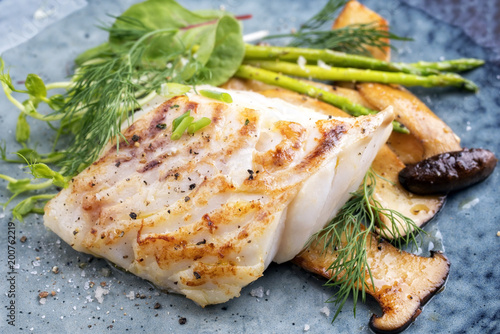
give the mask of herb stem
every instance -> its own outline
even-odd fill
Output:
[[[0,179],[3,179],[9,182],[9,183],[13,183],[18,181],[18,180],[14,178],[7,175],[1,174],[0,175]]]
[[[73,87],[74,83],[70,81],[66,82],[57,82],[46,84],[46,88],[47,90],[58,89],[65,88],[63,89],[68,89],[72,87]]]

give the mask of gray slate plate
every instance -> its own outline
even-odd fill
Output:
[[[16,222],[16,260],[19,265],[15,279],[16,298],[6,296],[10,286],[7,281],[7,227],[12,218],[7,211],[1,214],[2,248],[0,252],[0,304],[7,307],[12,299],[16,304],[16,327],[9,326],[6,321],[7,310],[1,312],[0,333],[34,333],[88,332],[154,332],[241,333],[282,332],[301,333],[308,324],[310,333],[338,332],[343,333],[369,333],[368,322],[370,315],[379,310],[372,300],[358,306],[357,317],[353,318],[351,300],[346,303],[344,310],[334,324],[321,311],[325,306],[334,314],[335,306],[323,303],[333,292],[322,286],[323,281],[290,264],[271,265],[263,277],[242,290],[241,297],[226,303],[202,309],[182,296],[162,293],[143,280],[111,268],[105,261],[74,251],[53,233],[45,229],[41,216],[32,215],[23,223]],[[443,240],[434,240],[434,247],[444,249],[452,265],[446,289],[431,300],[417,320],[405,333],[498,333],[500,329],[500,239],[496,234],[500,230],[498,209],[500,202],[497,190],[500,186],[498,168],[491,177],[481,184],[449,197],[446,207],[426,228],[435,237],[441,233]],[[120,14],[132,1],[103,1],[91,0],[85,7],[48,27],[26,43],[4,52],[3,57],[10,67],[14,82],[23,80],[29,72],[39,73],[46,82],[62,80],[71,73],[72,60],[78,53],[103,41],[106,34],[94,27],[98,20],[109,20],[105,14]],[[448,123],[461,138],[464,146],[489,148],[498,155],[500,151],[498,136],[500,128],[500,67],[488,62],[484,67],[465,75],[479,84],[481,89],[478,95],[452,89],[412,89],[433,110]],[[459,29],[445,24],[398,0],[386,1],[367,0],[363,2],[388,18],[395,33],[415,38],[414,42],[398,43],[400,52],[393,55],[396,60],[412,61],[462,57],[490,58],[490,54],[479,47]],[[288,31],[316,12],[323,2],[297,1],[277,1],[204,0],[182,2],[191,9],[217,8],[222,2],[228,10],[238,14],[253,13],[254,19],[245,22],[245,32],[267,29],[276,32]],[[17,112],[0,93],[0,139],[5,139],[10,152],[18,149],[13,138]],[[33,140],[41,150],[49,148],[46,139],[54,135],[47,127],[32,128]],[[17,166],[2,163],[0,172],[22,177],[24,172]],[[94,293],[102,281],[109,291],[101,304],[96,299]],[[39,304],[38,291],[57,291],[56,297],[48,297],[44,305]],[[261,287],[265,293],[262,298],[252,297],[250,292]],[[1,187],[0,202],[10,195]],[[60,267],[60,274],[51,273],[52,266]],[[179,324],[179,317],[187,318],[184,325]],[[25,243],[18,242],[21,236],[28,237]],[[83,270],[79,263],[88,263]],[[162,307],[154,309],[157,302]]]

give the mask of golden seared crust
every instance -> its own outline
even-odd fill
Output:
[[[193,94],[171,98],[138,118],[124,131],[117,151],[115,145],[109,145],[97,161],[72,180],[70,186],[55,197],[46,207],[45,223],[76,249],[103,257],[163,288],[182,293],[202,305],[223,302],[239,294],[241,287],[260,277],[279,249],[288,207],[307,180],[327,164],[332,164],[345,143],[365,138],[377,128],[369,117],[352,120],[331,119],[306,109],[298,109],[280,100],[270,100],[253,93],[238,93],[233,104],[227,104]],[[196,119],[208,116],[213,123],[193,135],[184,134],[179,140],[171,140],[172,121],[187,111]],[[376,119],[387,127],[390,122],[389,114]]]

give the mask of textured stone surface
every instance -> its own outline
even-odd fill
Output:
[[[460,27],[480,45],[490,48],[494,51],[493,59],[500,60],[500,0],[401,0],[414,7],[422,9],[430,15],[443,21],[454,25]]]
[[[343,311],[333,325],[329,323],[336,307],[326,304],[331,316],[326,317],[322,310],[333,291],[322,286],[324,282],[291,265],[273,265],[265,272],[265,276],[243,290],[241,297],[224,304],[201,309],[181,296],[165,294],[152,287],[145,281],[112,268],[104,261],[74,251],[54,234],[44,228],[41,217],[32,215],[23,223],[16,223],[16,239],[27,235],[27,242],[16,244],[18,269],[17,282],[17,329],[6,325],[4,308],[10,300],[6,297],[7,254],[5,246],[0,252],[0,277],[1,333],[33,332],[38,333],[79,333],[91,329],[100,334],[112,328],[117,333],[155,333],[216,333],[302,333],[306,324],[310,327],[309,333],[369,333],[367,326],[370,314],[379,310],[372,301],[358,305],[356,319],[352,315],[352,299],[348,300]],[[498,168],[485,182],[449,197],[447,204],[437,218],[425,228],[431,235],[425,239],[424,253],[435,246],[444,249],[451,262],[451,273],[445,290],[431,300],[417,320],[405,333],[500,333],[500,238],[495,235],[500,230],[498,209],[499,205],[500,172]],[[105,1],[89,0],[86,7],[42,29],[29,41],[2,53],[15,82],[23,81],[27,73],[36,72],[48,81],[63,81],[71,72],[72,60],[78,53],[103,41],[106,35],[94,27],[99,20],[109,20],[105,13],[118,14],[128,7],[133,1]],[[447,5],[447,0],[435,1],[399,0],[368,0],[363,2],[388,17],[395,33],[415,38],[414,42],[398,43],[399,52],[394,54],[395,58],[406,61],[447,59],[461,57],[495,58],[493,53],[480,47],[476,42],[459,28],[451,26],[436,18],[439,12],[438,3]],[[449,124],[461,138],[464,146],[487,148],[500,155],[498,133],[500,126],[500,67],[488,61],[485,66],[465,75],[479,84],[481,92],[473,94],[453,89],[411,89],[432,109]],[[216,0],[181,1],[191,8],[216,8],[222,4],[229,10],[239,14],[253,13],[254,19],[245,22],[245,32],[268,29],[274,32],[287,31],[315,13],[324,1]],[[0,140],[6,140],[9,152],[19,149],[13,140],[17,111],[0,93]],[[462,1],[466,3],[489,4],[477,26],[491,31],[499,1]],[[37,144],[40,150],[50,150],[46,138],[54,137],[54,132],[46,127],[32,126],[32,145]],[[18,166],[0,163],[0,172],[20,177],[27,177]],[[7,240],[7,222],[13,218],[7,212],[1,213],[0,227],[4,247]],[[95,291],[102,281],[110,291],[99,304],[95,297]],[[56,297],[49,296],[43,306],[38,299],[39,291],[57,291]],[[473,19],[460,6],[455,17],[467,22]],[[261,298],[251,297],[250,292],[260,287],[269,292]],[[8,195],[4,188],[0,186],[0,202],[4,202]],[[498,43],[500,39],[487,32],[489,42]],[[52,273],[53,265],[59,267],[59,274]],[[16,11],[3,17],[16,18]],[[0,0],[0,11],[5,3],[11,0]],[[442,7],[444,17],[451,9]],[[180,317],[187,319],[184,325],[179,324]],[[410,7],[404,1],[423,8]],[[0,45],[6,40],[0,34]]]

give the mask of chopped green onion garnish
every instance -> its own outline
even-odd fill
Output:
[[[173,120],[173,127],[172,131],[175,131],[176,129],[185,118],[190,116],[190,111],[192,110],[189,110],[177,118]]]
[[[191,86],[184,85],[176,83],[163,83],[160,88],[158,94],[166,98],[170,98],[176,96],[182,95],[188,92],[191,90]]]
[[[224,92],[220,92],[207,90],[201,90],[199,91],[201,95],[206,97],[228,103],[232,103],[233,102],[232,98],[230,94]]]
[[[172,133],[171,138],[171,140],[176,140],[180,139],[183,134],[191,123],[193,122],[194,118],[195,117],[188,116],[186,118],[185,116]]]
[[[202,117],[202,118],[190,124],[187,130],[187,131],[189,134],[193,134],[198,131],[209,125],[211,123],[211,119],[206,117]]]

